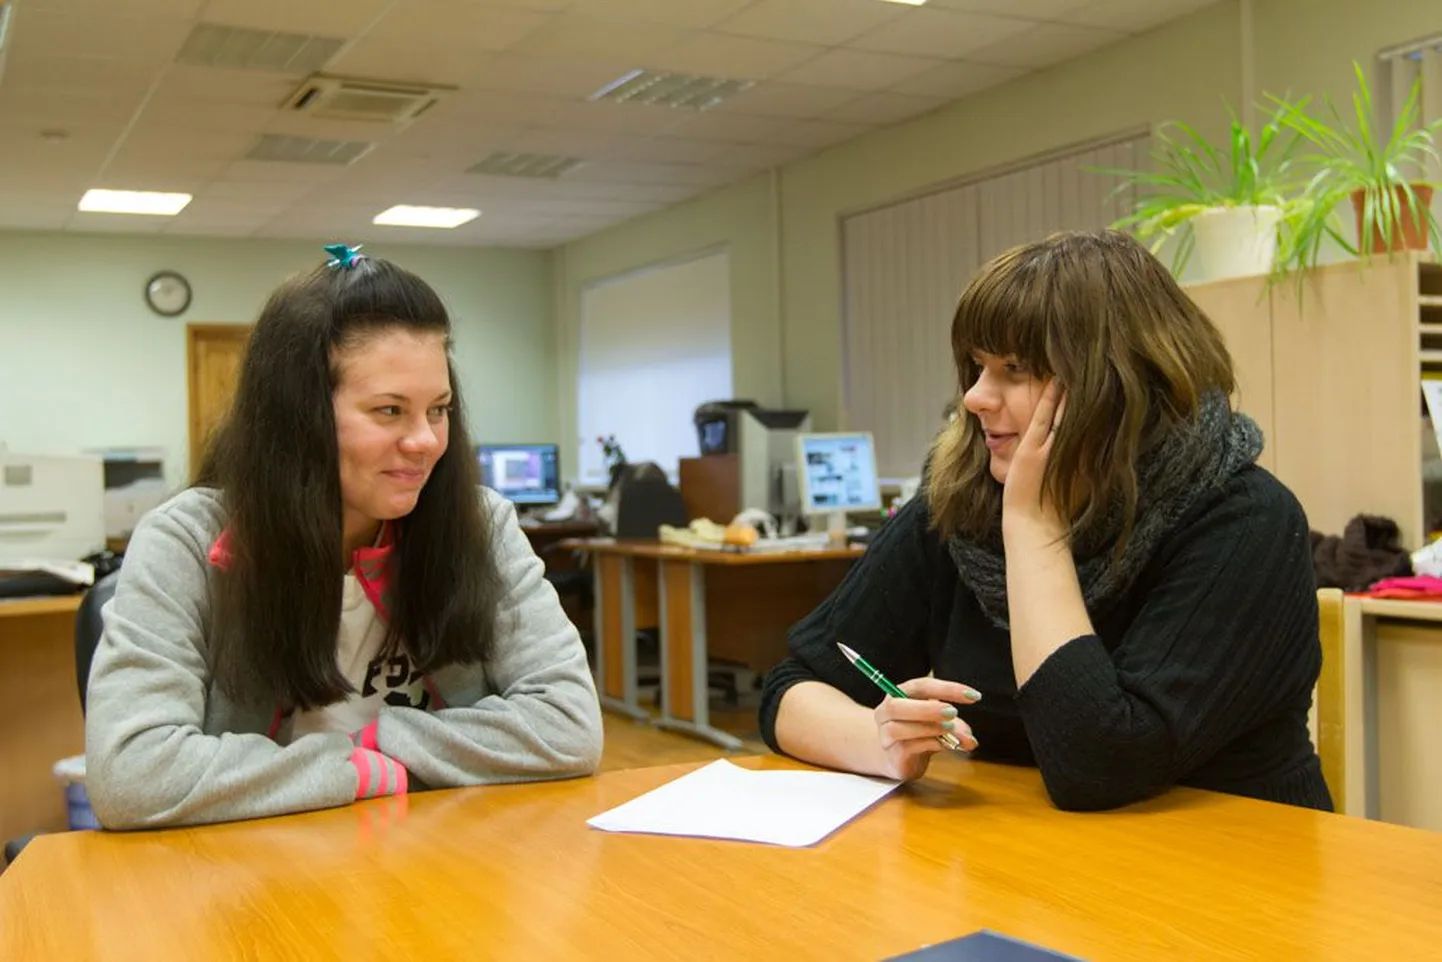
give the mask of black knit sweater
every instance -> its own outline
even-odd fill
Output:
[[[1191,509],[1156,553],[1130,591],[1094,623],[1097,634],[1072,639],[1048,657],[1018,694],[1014,679],[1009,634],[986,619],[931,523],[923,497],[914,498],[885,527],[836,591],[789,633],[790,656],[767,676],[760,712],[762,735],[774,751],[777,708],[786,690],[800,681],[822,680],[869,707],[880,702],[881,692],[844,659],[834,645],[843,640],[896,682],[927,675],[964,682],[984,693],[980,703],[957,708],[980,742],[975,758],[1038,766],[1054,804],[1069,810],[1102,810],[1126,804],[1180,784],[1325,810],[1333,808],[1307,728],[1308,708],[1321,663],[1314,576],[1305,515],[1290,491],[1264,470],[1251,466],[1234,477],[1219,495]]]

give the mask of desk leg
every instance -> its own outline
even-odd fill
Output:
[[[683,561],[661,560],[659,564],[659,607],[661,630],[662,717],[655,723],[660,727],[694,735],[731,750],[743,748],[741,740],[710,725],[704,566]]]
[[[637,691],[637,667],[633,561],[629,558],[601,555],[595,558],[594,577],[594,628],[596,640],[595,661],[596,682],[603,708],[640,720],[648,719],[648,713],[639,707]]]

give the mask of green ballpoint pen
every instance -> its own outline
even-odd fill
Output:
[[[910,698],[880,671],[870,664],[856,652],[843,643],[836,644],[848,661],[865,675],[887,694],[894,698],[905,699]],[[944,746],[959,753],[967,754],[957,738],[948,731],[938,737]]]

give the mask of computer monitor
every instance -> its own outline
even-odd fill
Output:
[[[802,513],[830,516],[828,527],[844,524],[845,512],[879,510],[882,505],[872,434],[866,432],[804,433],[797,436],[797,479]]]
[[[547,505],[557,503],[561,498],[558,449],[557,444],[481,444],[476,446],[476,454],[480,468],[482,483],[517,505]]]

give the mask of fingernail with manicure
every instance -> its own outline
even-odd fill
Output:
[[[975,689],[968,686],[964,686],[965,694],[974,701],[980,700],[982,697],[981,693]]]
[[[943,719],[952,719],[956,717],[958,713],[956,707],[948,705],[943,707],[942,712]]]
[[[951,720],[946,720],[941,722],[941,727],[947,731],[953,731],[955,727],[955,722]]]

